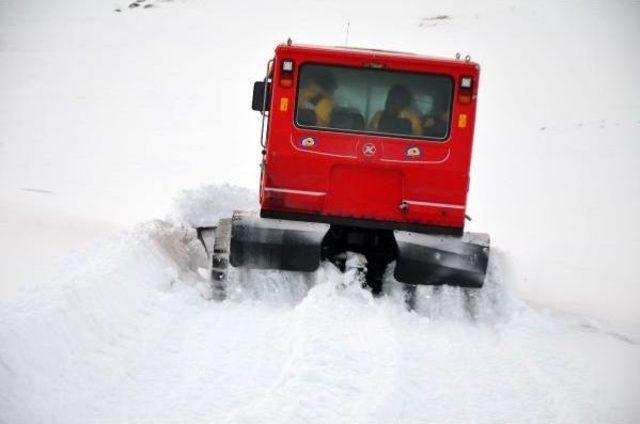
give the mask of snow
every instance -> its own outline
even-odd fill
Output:
[[[220,186],[210,185],[183,191],[176,197],[169,216],[169,220],[179,223],[184,223],[194,227],[216,226],[219,219],[224,218],[229,218],[235,210],[242,210],[251,211],[256,210],[258,203],[257,194],[245,188],[225,184]]]
[[[204,265],[204,255],[191,228],[155,220],[67,259],[64,273],[58,280],[36,288],[19,300],[4,303],[0,311],[0,422],[306,422],[487,422],[632,422],[640,410],[636,391],[640,367],[638,342],[601,330],[584,318],[558,315],[546,310],[534,308],[514,296],[501,280],[500,264],[494,262],[486,289],[468,299],[461,288],[419,288],[415,312],[406,310],[402,289],[390,287],[386,297],[376,298],[355,283],[343,288],[344,276],[327,262],[314,276],[266,272],[239,272],[230,279],[230,299],[222,303],[208,301],[208,286],[197,270]]]
[[[499,1],[384,2],[290,1],[221,3],[198,0],[142,2],[155,6],[130,8],[121,0],[6,0],[0,3],[0,328],[0,422],[568,422],[637,422],[640,418],[640,308],[640,283],[635,267],[640,246],[640,184],[639,57],[635,40],[640,39],[640,5],[631,1],[538,2],[525,4]],[[249,109],[252,81],[260,79],[274,46],[290,35],[295,42],[342,45],[349,27],[348,44],[452,57],[459,50],[483,65],[469,204],[470,230],[491,233],[494,263],[487,289],[470,299],[459,289],[418,288],[415,312],[408,312],[397,286],[378,299],[353,284],[340,289],[347,278],[325,263],[315,276],[262,272],[233,273],[228,302],[209,302],[202,254],[188,225],[208,225],[236,208],[254,209],[259,171],[258,116]]]

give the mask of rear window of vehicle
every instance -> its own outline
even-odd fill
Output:
[[[363,68],[355,68],[314,64],[303,64],[300,69],[295,119],[297,126],[305,128],[326,129],[436,140],[446,140],[449,134],[453,88],[453,78],[442,75],[422,74]]]

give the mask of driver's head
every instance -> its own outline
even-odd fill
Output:
[[[410,92],[402,85],[395,85],[390,88],[388,93],[385,105],[385,110],[391,113],[396,114],[412,104],[412,97]]]
[[[333,95],[336,89],[337,84],[333,75],[329,70],[314,68],[308,68],[302,72],[300,84],[300,88],[306,91],[312,92],[315,94]]]

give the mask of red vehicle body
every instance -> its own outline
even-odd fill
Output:
[[[425,233],[462,234],[464,226],[477,97],[479,66],[467,60],[449,60],[384,51],[282,44],[276,48],[271,74],[272,79],[266,145],[260,189],[261,216],[266,217],[333,223],[354,224],[365,227],[399,229]],[[436,140],[319,128],[303,128],[296,124],[296,96],[299,83],[299,71],[306,63],[447,76],[453,83],[451,118],[446,139]],[[471,87],[461,88],[460,83],[463,78],[471,78]],[[292,71],[283,71],[284,60],[294,63]],[[301,142],[313,139],[313,146],[304,147]]]

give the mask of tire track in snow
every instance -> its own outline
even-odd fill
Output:
[[[230,415],[227,422],[306,422],[310,421],[331,422],[376,422],[375,409],[387,392],[394,391],[397,365],[396,352],[398,343],[385,316],[380,313],[369,293],[356,287],[351,287],[344,291],[337,291],[334,280],[313,287],[305,299],[288,315],[289,327],[293,334],[286,364],[276,382],[257,399]],[[347,369],[352,370],[350,374],[343,372]]]

